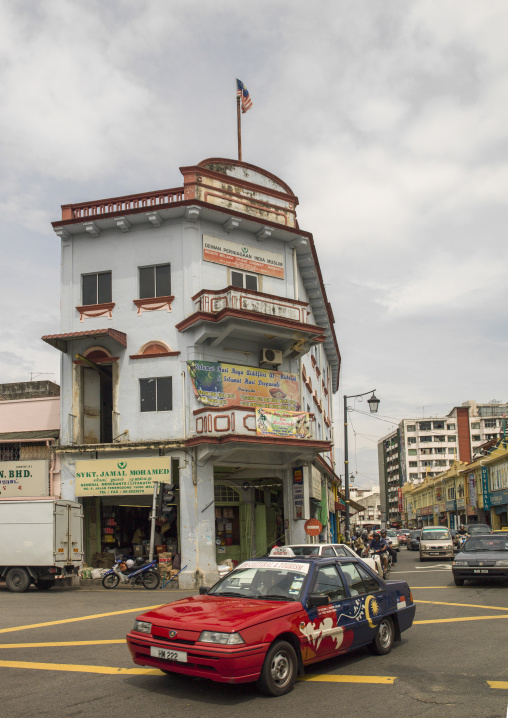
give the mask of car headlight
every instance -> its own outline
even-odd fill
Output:
[[[239,633],[225,633],[210,631],[202,631],[198,640],[202,642],[225,645],[235,645],[242,644],[245,643]]]
[[[446,546],[445,544],[445,549],[451,549],[453,548],[453,544],[447,544]]]
[[[423,550],[427,550],[427,545],[425,544],[421,544],[420,547]]]
[[[508,566],[508,560],[497,560],[495,563],[496,566]]]
[[[467,561],[454,561],[452,565],[455,566],[466,566],[468,565]]]
[[[144,633],[151,634],[152,624],[148,622],[135,620],[133,630]]]

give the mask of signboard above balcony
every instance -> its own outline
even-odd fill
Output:
[[[300,411],[300,395],[298,375],[253,367],[215,362],[194,360],[187,362],[189,372],[197,399],[206,406],[223,407],[237,406],[242,407],[261,407],[294,411]]]
[[[259,247],[251,247],[238,243],[203,234],[203,260],[220,264],[244,271],[284,279],[284,255],[270,252]]]

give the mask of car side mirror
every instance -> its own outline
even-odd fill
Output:
[[[307,603],[308,607],[319,607],[324,606],[329,604],[329,600],[328,596],[319,594],[312,594],[308,596]]]
[[[210,587],[202,586],[200,586],[199,589],[199,595],[205,595],[209,593]]]

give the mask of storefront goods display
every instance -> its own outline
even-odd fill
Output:
[[[197,399],[206,406],[225,407],[229,406],[248,407],[265,407],[295,411],[300,411],[300,393],[298,375],[247,366],[230,364],[220,362],[188,361],[187,365]]]

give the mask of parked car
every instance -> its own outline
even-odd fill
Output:
[[[415,551],[419,550],[419,546],[421,531],[421,529],[411,531],[410,536],[407,543],[407,550]]]
[[[441,526],[428,526],[422,528],[421,533],[419,549],[420,555],[420,561],[424,561],[427,558],[454,558],[454,550],[452,538],[448,528]]]
[[[472,523],[466,525],[466,531],[470,536],[480,534],[490,534],[492,530],[491,527],[486,524],[482,523]]]
[[[127,643],[135,664],[159,669],[168,674],[181,674],[227,683],[257,682],[260,692],[279,697],[289,692],[307,665],[352,651],[364,646],[381,655],[387,654],[403,632],[412,626],[416,608],[408,585],[405,581],[384,581],[356,557],[337,557],[301,556],[292,558],[265,558],[247,560],[210,588],[201,587],[199,596],[184,598],[138,615],[127,637]]]
[[[455,585],[460,586],[464,585],[465,580],[487,578],[508,579],[508,533],[496,532],[490,535],[482,534],[471,536],[465,543],[460,552],[456,555],[452,568]]]
[[[282,556],[286,555],[284,549],[289,548],[295,556],[326,556],[330,557],[341,556],[353,556],[358,558],[358,554],[346,544],[301,544],[299,545],[294,544],[286,546],[273,548],[269,556],[278,555]],[[374,558],[361,558],[371,569],[375,571],[382,577],[383,571],[381,559],[378,556]]]

